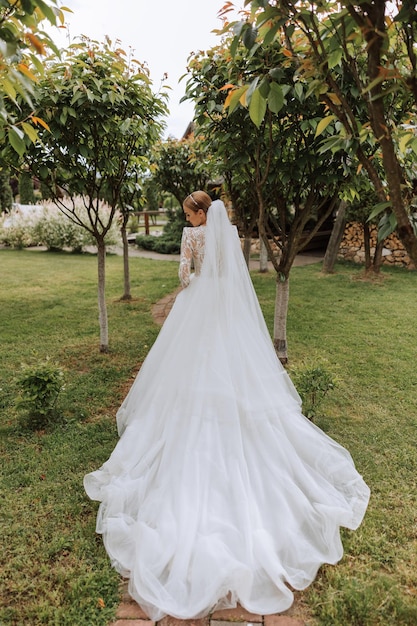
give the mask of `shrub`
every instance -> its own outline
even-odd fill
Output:
[[[34,228],[35,237],[40,245],[44,245],[51,251],[61,250],[68,248],[75,252],[80,252],[85,244],[89,242],[88,233],[81,227],[75,224],[58,210],[55,211],[45,207],[42,219],[37,222]]]
[[[0,211],[10,211],[12,207],[13,201],[13,194],[12,189],[10,183],[10,171],[8,168],[0,169]]]
[[[60,417],[57,407],[58,394],[63,390],[63,371],[59,366],[47,360],[31,366],[23,366],[21,374],[17,378],[17,385],[20,391],[20,394],[16,401],[16,407],[22,414],[21,424],[28,427],[33,430],[44,428],[57,421]]]
[[[184,219],[183,209],[167,210],[168,221],[164,228],[162,235],[158,236],[146,235],[138,235],[136,238],[136,244],[137,246],[147,250],[151,250],[163,254],[177,254],[180,252],[182,232],[186,223]]]
[[[34,216],[21,214],[12,211],[9,215],[5,216],[0,222],[0,242],[13,248],[21,249],[32,246],[37,245],[36,236],[34,230],[35,224],[35,220]]]
[[[292,370],[294,383],[302,400],[303,414],[308,418],[312,420],[316,417],[317,412],[325,397],[330,390],[334,389],[336,385],[336,381],[333,375],[328,371],[324,365],[320,364],[314,365],[306,365]]]
[[[0,242],[15,248],[23,248],[38,245],[44,245],[50,250],[58,250],[69,249],[75,252],[81,251],[83,247],[96,245],[93,237],[86,229],[72,221],[51,201],[30,208],[32,213],[22,213],[23,208],[12,211],[10,215],[5,217],[0,224]],[[112,225],[106,236],[105,240],[107,245],[114,245],[120,242],[117,214]],[[76,213],[84,223],[89,223],[82,198],[75,198]],[[109,209],[105,203],[101,203],[99,213],[104,215]]]
[[[18,187],[20,203],[28,205],[34,204],[35,200],[34,188],[33,183],[32,174],[28,171],[22,171],[19,176]]]

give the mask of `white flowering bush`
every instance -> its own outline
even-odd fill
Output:
[[[89,245],[90,241],[89,234],[86,230],[77,225],[64,215],[55,207],[44,207],[42,218],[38,220],[34,228],[36,238],[38,245],[46,246],[50,250],[61,250],[65,248],[76,252],[80,252],[84,245]]]
[[[34,231],[37,219],[35,212],[24,212],[13,209],[10,214],[5,214],[0,220],[0,243],[14,248],[21,249],[32,246],[37,245],[36,236]]]
[[[70,219],[51,201],[46,201],[41,205],[32,207],[32,211],[21,212],[19,206],[0,222],[0,242],[11,247],[20,248],[38,245],[44,246],[51,250],[59,250],[68,249],[75,252],[80,252],[85,246],[95,246],[95,239],[87,230]],[[107,246],[120,244],[119,221],[119,214],[116,214],[112,225],[105,239]],[[84,223],[88,224],[88,216],[81,197],[75,199],[75,213]],[[107,214],[111,210],[108,205],[102,202],[99,207],[99,214],[103,222],[107,223]],[[68,210],[72,209],[72,204],[68,201]]]

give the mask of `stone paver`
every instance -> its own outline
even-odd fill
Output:
[[[128,601],[124,600],[119,607],[115,621],[109,626],[231,626],[231,624],[238,626],[306,626],[305,622],[301,619],[282,614],[263,616],[250,613],[239,606],[234,609],[230,609],[214,612],[210,615],[204,618],[183,620],[167,616],[158,622],[155,622],[146,617],[140,607],[132,600]]]
[[[219,626],[226,622],[233,621],[253,623],[258,623],[263,621],[263,617],[260,615],[251,613],[239,605],[235,608],[231,609],[223,609],[215,611],[211,614],[211,619],[215,621],[215,626]]]
[[[297,612],[297,600],[289,610],[292,615],[284,614],[280,614],[264,616],[251,613],[239,605],[235,608],[231,609],[223,609],[215,611],[206,617],[199,619],[191,619],[185,620],[167,616],[158,622],[155,622],[148,618],[139,605],[129,596],[128,589],[128,580],[122,579],[120,587],[121,601],[116,614],[116,620],[108,626],[233,626],[307,626],[305,622],[297,616],[292,616]]]

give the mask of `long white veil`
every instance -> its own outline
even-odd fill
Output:
[[[201,298],[205,298],[210,293],[210,313],[227,332],[235,337],[235,350],[242,351],[242,343],[247,345],[247,360],[259,358],[264,362],[259,364],[259,371],[263,371],[265,366],[270,373],[271,368],[280,378],[285,380],[287,390],[299,405],[301,400],[287,373],[276,355],[270,335],[263,316],[243,254],[237,228],[230,223],[224,203],[220,200],[214,200],[208,211],[205,244],[205,251],[200,280]]]

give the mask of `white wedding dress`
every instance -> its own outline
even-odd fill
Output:
[[[293,603],[292,589],[302,590],[313,581],[321,564],[339,562],[343,553],[339,527],[358,528],[368,504],[369,489],[355,468],[350,454],[302,415],[299,396],[276,355],[244,261],[236,229],[229,222],[223,203],[215,200],[209,209],[206,226],[184,229],[179,274],[184,286],[117,415],[120,438],[110,458],[97,470],[85,476],[85,489],[90,498],[100,501],[97,524],[113,566],[129,580],[129,593],[154,621],[167,614],[180,619],[203,617],[215,608],[235,607],[237,602],[251,612],[265,615],[285,611]],[[194,259],[195,277],[190,276],[190,260]]]

